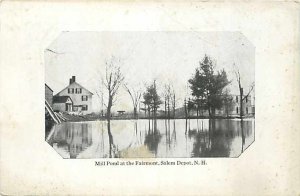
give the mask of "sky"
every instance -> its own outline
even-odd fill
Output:
[[[97,95],[102,90],[101,79],[105,73],[105,62],[110,61],[112,57],[118,59],[121,70],[126,79],[124,81],[129,87],[145,89],[145,85],[152,83],[155,78],[159,93],[163,94],[165,84],[170,83],[174,87],[178,101],[178,105],[182,105],[185,97],[190,93],[187,87],[188,81],[194,73],[200,62],[206,54],[212,58],[215,64],[215,70],[226,69],[228,79],[232,82],[228,87],[232,94],[238,94],[238,88],[234,71],[238,69],[242,79],[242,84],[246,93],[250,86],[255,80],[255,48],[251,42],[240,32],[196,32],[192,31],[160,32],[149,31],[145,32],[63,32],[44,50],[45,64],[45,83],[53,89],[55,94],[67,86],[71,76],[76,76],[76,81],[84,87],[94,93],[93,100],[93,111],[100,111],[100,100]],[[122,86],[119,91],[116,103],[113,108],[113,111],[122,110],[128,111],[132,110],[131,98]]]

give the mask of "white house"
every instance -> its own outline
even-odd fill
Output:
[[[54,96],[57,97],[61,97],[66,96],[70,98],[72,103],[71,110],[73,112],[79,113],[82,114],[87,114],[92,112],[92,99],[93,93],[88,90],[75,81],[77,80],[76,79],[75,76],[71,76],[73,77],[69,80],[69,85]],[[67,111],[71,112],[69,110],[65,110],[63,111]],[[58,99],[60,98],[55,98]],[[68,104],[70,103],[69,101]]]

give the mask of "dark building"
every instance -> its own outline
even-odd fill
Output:
[[[46,100],[49,104],[51,107],[53,104],[53,91],[45,82],[45,98]]]

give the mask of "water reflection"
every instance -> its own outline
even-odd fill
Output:
[[[117,152],[115,144],[114,146],[113,138],[110,127],[110,120],[107,124],[108,135],[109,143],[109,158],[117,158]]]
[[[148,148],[149,150],[155,154],[155,156],[157,155],[158,145],[160,141],[162,136],[161,136],[160,132],[157,128],[157,123],[156,119],[154,122],[152,119],[151,123],[149,122],[148,131],[147,129],[144,143]],[[150,129],[150,123],[151,125],[152,123],[152,127]]]
[[[126,120],[119,120],[108,123],[105,121],[97,121],[77,123],[64,123],[53,126],[53,133],[48,142],[59,154],[65,158],[99,158],[104,157],[108,158],[127,157],[223,157],[238,157],[254,140],[254,120],[243,120],[245,121],[224,119],[217,120],[199,119],[184,120],[178,119],[176,120],[138,120],[134,121]]]
[[[53,148],[57,149],[58,152],[64,157],[65,157],[67,153],[67,157],[72,158],[76,158],[79,153],[80,153],[89,147],[92,143],[91,127],[89,124],[83,123],[64,123],[54,127],[56,130],[48,142]]]

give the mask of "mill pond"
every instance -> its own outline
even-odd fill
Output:
[[[238,157],[254,142],[255,130],[255,119],[243,119],[243,121],[236,119],[174,119],[166,120],[162,119],[153,121],[145,119],[135,120],[112,120],[108,123],[104,121],[66,122],[54,125],[50,132],[47,135],[46,141],[51,145],[58,154],[64,158],[78,159],[99,158],[179,158],[202,157]]]

